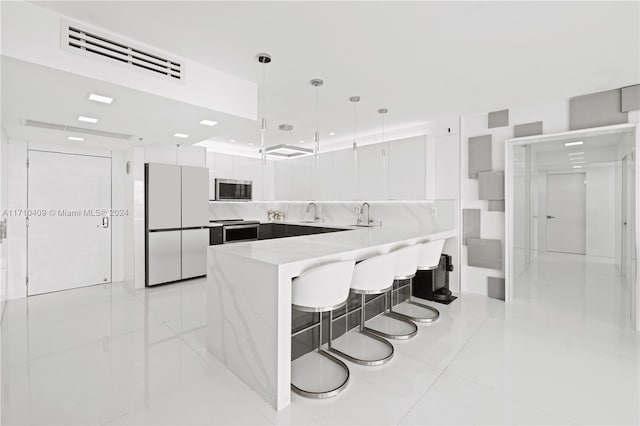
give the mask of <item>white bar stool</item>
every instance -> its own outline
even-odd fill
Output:
[[[304,397],[320,399],[335,396],[345,388],[349,380],[350,372],[345,363],[322,349],[323,334],[322,329],[322,313],[336,309],[344,305],[347,300],[354,270],[355,260],[349,260],[323,265],[309,270],[292,280],[292,308],[306,312],[319,312],[319,336],[317,349],[319,353],[340,366],[346,373],[346,378],[341,384],[334,388],[326,391],[310,391],[301,389],[294,384],[292,379],[291,387],[294,392]],[[331,339],[331,331],[328,338]],[[331,330],[331,319],[329,325]],[[328,345],[331,347],[331,340]]]
[[[390,312],[390,313],[416,322],[425,323],[430,323],[436,321],[439,317],[440,313],[437,309],[431,306],[413,301],[411,297],[413,293],[413,280],[417,271],[426,268],[436,269],[438,265],[440,256],[444,245],[444,239],[411,246],[398,250],[398,259],[395,280],[410,280],[409,287],[409,297],[407,303],[429,311],[434,314],[426,317],[404,314],[393,310],[393,291]],[[435,256],[437,259],[435,267],[420,265],[431,265]],[[396,298],[399,300],[399,293]]]
[[[398,249],[393,252],[396,256],[396,262],[394,270],[394,282],[398,280],[408,279],[414,276],[417,269],[418,260],[422,247],[421,245],[413,245]],[[371,328],[368,330],[381,337],[397,340],[405,340],[415,336],[417,334],[418,328],[414,322],[412,322],[413,318],[393,311],[393,284],[390,291],[385,293],[385,316],[407,323],[411,326],[410,331],[404,334],[394,334],[385,332]],[[387,296],[391,293],[390,303],[389,304]]]
[[[361,300],[359,333],[370,338],[380,342],[388,347],[388,354],[378,359],[361,359],[339,350],[332,346],[332,339],[329,340],[329,350],[345,358],[350,361],[361,365],[374,366],[385,364],[393,357],[394,351],[393,345],[386,340],[376,335],[374,331],[365,326],[366,318],[366,313],[365,296],[371,294],[381,294],[385,293],[392,287],[395,267],[396,256],[394,252],[386,254],[378,255],[362,261],[356,264],[351,284],[351,291],[352,293],[361,295]],[[348,309],[345,315],[346,331],[348,331]],[[330,312],[330,319],[333,317]]]

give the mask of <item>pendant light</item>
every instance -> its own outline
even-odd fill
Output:
[[[323,79],[312,79],[310,83],[315,89],[315,132],[314,136],[316,165],[319,165],[320,145],[319,128],[318,121],[319,123],[318,114],[319,116],[318,107],[318,88],[323,85]]]
[[[263,166],[266,165],[266,146],[265,135],[267,127],[266,118],[266,71],[265,66],[271,62],[271,56],[267,53],[257,53],[256,58],[261,65],[262,63],[262,108],[261,131],[260,135],[261,137],[261,149],[260,147],[261,161]]]
[[[385,117],[388,112],[388,108],[382,108],[378,110],[378,112],[382,119],[382,142],[383,146],[382,153],[381,162],[383,178],[387,185],[387,192],[389,183],[387,179],[387,170],[386,153],[387,149],[384,147],[385,139]]]
[[[385,141],[385,116],[388,112],[388,109],[386,108],[382,108],[378,110],[378,112],[382,118],[382,143],[386,142]]]
[[[355,181],[356,195],[356,199],[358,199],[360,191],[359,186],[359,181],[358,177],[359,173],[358,166],[359,160],[358,162],[357,137],[357,117],[356,110],[357,104],[360,100],[360,96],[350,96],[349,99],[353,106],[353,143],[354,161]]]
[[[357,104],[360,100],[360,96],[350,96],[349,99],[353,106],[353,147],[354,151],[357,151],[357,121],[356,108]]]

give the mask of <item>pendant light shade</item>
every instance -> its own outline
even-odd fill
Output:
[[[312,79],[310,83],[315,89],[315,123],[314,144],[315,144],[314,148],[315,152],[316,164],[319,164],[320,146],[319,126],[318,95],[318,88],[322,86],[324,83],[322,79]]]
[[[260,147],[261,161],[263,166],[266,165],[266,139],[265,141],[267,125],[266,116],[267,105],[266,100],[266,71],[265,66],[271,62],[271,56],[267,53],[258,53],[256,56],[257,61],[262,65],[262,99],[261,106],[262,112],[260,136],[261,138],[261,149]]]

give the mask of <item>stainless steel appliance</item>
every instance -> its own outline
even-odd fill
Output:
[[[215,201],[252,201],[252,181],[248,181],[231,179],[227,179],[215,178]]]
[[[208,168],[149,163],[145,165],[146,275],[146,285],[150,286],[192,278],[206,275],[207,264],[206,256],[209,239],[209,218],[208,195],[209,175]]]
[[[217,220],[213,222],[222,224],[223,243],[258,240],[259,236],[260,222],[256,221],[239,219],[232,219],[228,220]]]

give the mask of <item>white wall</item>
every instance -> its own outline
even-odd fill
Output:
[[[461,165],[460,170],[461,192],[461,209],[481,209],[481,238],[501,240],[504,254],[505,246],[505,212],[498,212],[488,211],[488,202],[478,198],[478,179],[468,179],[468,138],[488,134],[492,134],[492,170],[496,171],[505,170],[505,140],[513,137],[513,125],[539,121],[543,121],[543,133],[551,133],[567,131],[569,126],[569,103],[568,99],[515,106],[504,106],[509,108],[509,126],[488,129],[488,113],[470,114],[461,116]],[[461,254],[461,275],[462,291],[487,295],[487,277],[498,277],[503,278],[505,274],[504,263],[500,270],[467,266],[467,249],[463,246]]]
[[[147,46],[102,29],[97,29],[101,33],[120,41],[127,43],[178,59],[183,65],[185,78],[181,81],[172,81],[133,69],[128,66],[78,54],[61,49],[61,20],[63,16],[44,8],[22,0],[2,3],[2,54],[8,56],[123,86],[191,104],[250,119],[257,119],[257,87],[256,83],[213,69],[154,47]],[[93,29],[89,24],[80,24],[85,28]]]
[[[615,214],[616,210],[615,162],[594,167],[586,167],[586,255],[615,258],[616,224]]]
[[[7,208],[8,182],[8,139],[4,129],[0,129],[0,221],[4,216],[4,212]],[[0,238],[0,322],[2,318],[8,294],[7,258],[8,250],[8,241]]]

